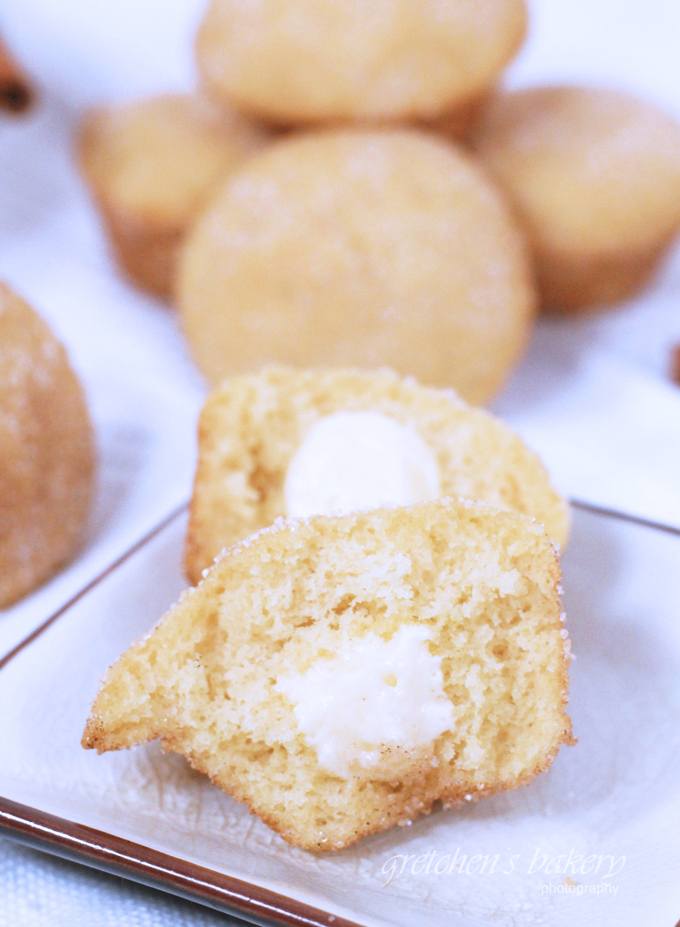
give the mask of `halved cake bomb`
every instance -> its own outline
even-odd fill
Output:
[[[195,584],[220,551],[280,518],[353,511],[387,505],[406,505],[445,496],[478,499],[537,518],[557,545],[565,545],[569,527],[569,507],[555,490],[541,462],[508,427],[488,413],[468,406],[451,391],[428,388],[385,369],[369,372],[345,369],[309,370],[270,368],[258,374],[232,378],[210,394],[199,420],[198,460],[185,553],[186,576]]]
[[[517,51],[525,35],[527,14],[524,0],[441,0],[435,3],[410,0],[294,0],[260,0],[256,4],[239,0],[213,0],[197,36],[197,60],[208,89],[246,112],[280,123],[291,125],[342,120],[431,119],[482,94]]]
[[[94,490],[95,456],[93,431],[83,392],[64,349],[46,324],[31,307],[4,284],[0,284],[0,608],[9,605],[50,577],[78,549],[90,508]]]
[[[184,329],[200,368],[215,385],[227,376],[279,362],[300,367],[339,365],[370,368],[384,364],[431,384],[455,387],[468,401],[483,402],[495,393],[526,344],[534,314],[535,294],[525,243],[501,197],[473,161],[452,145],[418,130],[339,130],[288,136],[265,149],[229,177],[187,237],[178,273],[178,300]]]
[[[106,675],[86,727],[82,745],[105,752],[160,738],[165,749],[176,751],[293,844],[311,850],[334,850],[427,812],[438,799],[448,806],[522,785],[549,766],[562,743],[571,743],[571,725],[564,708],[567,699],[569,643],[560,619],[559,570],[555,552],[542,527],[523,516],[481,504],[445,500],[403,508],[279,523],[233,547],[217,562],[200,585],[189,591],[148,636],[128,650]]]
[[[90,110],[83,123],[79,143],[79,157],[82,170],[100,208],[119,263],[136,284],[165,298],[171,297],[178,245],[188,224],[203,205],[213,184],[262,143],[267,136],[264,130],[240,116],[218,108],[200,96],[169,94]]]
[[[655,107],[615,90],[574,87],[544,87],[496,95],[486,107],[472,134],[472,146],[510,198],[525,225],[534,252],[542,302],[547,308],[570,311],[582,310],[623,299],[637,292],[647,281],[680,226],[680,124]]]

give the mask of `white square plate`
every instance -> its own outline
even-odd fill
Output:
[[[156,744],[100,757],[79,747],[80,736],[100,677],[118,655],[157,620],[184,586],[180,565],[184,517],[174,517],[0,669],[0,824],[8,834],[57,853],[136,878],[262,924],[347,924],[437,927],[546,924],[608,927],[645,924],[673,926],[680,916],[680,779],[677,774],[680,746],[680,535],[577,509],[572,539],[563,559],[566,610],[575,653],[570,708],[578,745],[562,749],[551,769],[530,785],[455,812],[437,811],[413,825],[367,839],[340,853],[320,857],[291,847],[174,754],[163,755]]]

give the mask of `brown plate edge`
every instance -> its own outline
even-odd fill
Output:
[[[199,903],[221,912],[264,927],[362,927],[358,923],[320,910],[294,899],[127,840],[0,797],[0,834],[33,848]]]
[[[680,537],[680,527],[627,513],[585,501],[572,498],[568,501],[572,507],[582,511],[639,526],[675,536]],[[675,926],[680,927],[680,923]]]

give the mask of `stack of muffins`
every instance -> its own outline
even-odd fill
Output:
[[[520,47],[528,24],[524,0],[449,0],[439,3],[348,3],[335,0],[245,3],[214,0],[197,34],[197,58],[202,81],[197,95],[159,98],[91,113],[82,133],[81,162],[106,219],[118,258],[134,280],[175,302],[196,360],[211,382],[269,364],[387,366],[431,384],[455,387],[468,401],[487,402],[497,392],[528,341],[536,307],[579,310],[626,298],[645,283],[680,225],[680,127],[657,109],[614,91],[567,87],[505,93],[497,90],[503,70]]]

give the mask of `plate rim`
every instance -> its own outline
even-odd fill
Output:
[[[166,892],[265,927],[366,927],[359,923],[317,908],[267,888],[230,876],[109,833],[0,797],[0,834],[30,847]]]

